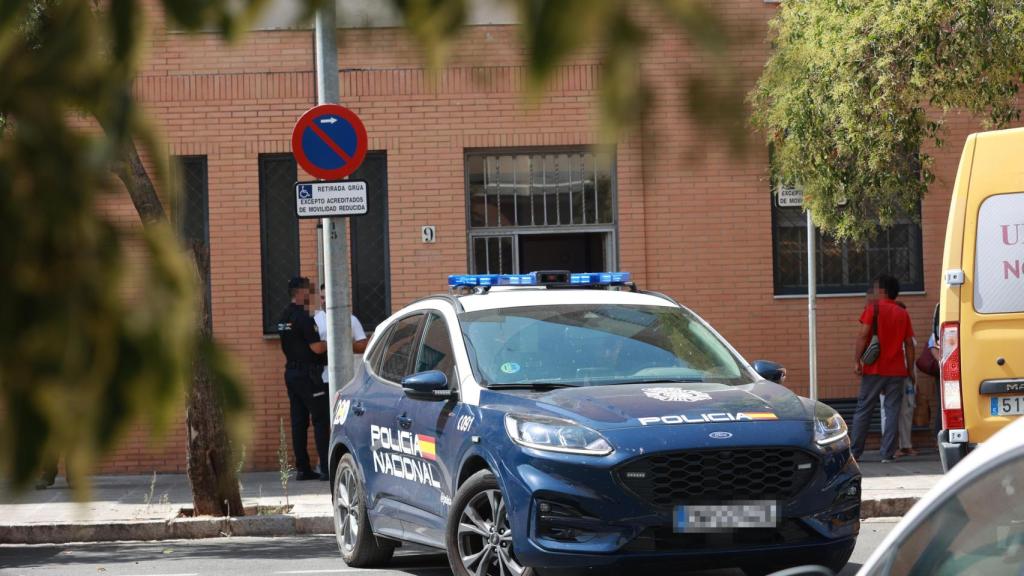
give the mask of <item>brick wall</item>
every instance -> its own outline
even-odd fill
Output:
[[[558,71],[546,96],[534,105],[524,100],[525,72],[514,26],[481,26],[468,29],[455,48],[450,66],[433,79],[423,69],[417,47],[401,29],[339,30],[341,102],[357,111],[367,125],[371,149],[387,151],[391,278],[416,278],[391,285],[394,309],[426,293],[444,289],[446,273],[467,270],[466,212],[463,154],[469,148],[596,144],[597,53],[589,50]],[[697,52],[657,13],[640,13],[656,30],[645,54],[643,73],[657,90],[655,104],[641,126],[617,142],[618,246],[621,269],[634,271],[642,286],[672,295],[707,318],[750,359],[770,358],[790,367],[788,386],[806,393],[806,300],[774,298],[767,151],[754,134],[742,156],[692,120],[681,103],[682,74],[711,70],[720,64]],[[262,336],[258,154],[290,151],[290,132],[297,117],[315,102],[311,31],[254,32],[233,47],[211,34],[191,36],[165,31],[159,11],[150,9],[151,34],[137,92],[173,153],[208,155],[214,330],[243,367],[251,405],[247,467],[275,469],[279,418],[287,418],[288,407],[282,379],[283,359],[277,341]],[[928,294],[905,297],[919,334],[927,334],[936,293],[946,211],[963,137],[974,127],[967,119],[956,119],[936,165],[939,178],[923,206],[924,266]],[[839,297],[818,301],[821,397],[854,397],[857,383],[850,362],[862,297]],[[718,3],[738,40],[727,58],[750,89],[768,54],[767,21],[777,8],[758,0],[731,0]],[[160,440],[150,440],[143,428],[135,429],[102,468],[122,472],[181,471],[184,465],[184,434],[179,423]],[[303,274],[316,276],[315,220],[300,225]],[[420,225],[436,225],[437,243],[420,243]],[[116,207],[120,219],[132,216],[130,203]]]

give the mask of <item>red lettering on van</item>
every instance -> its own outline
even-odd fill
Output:
[[[1021,278],[1021,261],[1004,261],[1004,279],[1009,281],[1011,273],[1015,278]]]
[[[1005,245],[1011,246],[1020,243],[1020,230],[1024,225],[1024,224],[1013,224],[1009,225],[1001,225],[1002,233],[1002,239]],[[1013,229],[1013,240],[1010,239],[1010,230]]]

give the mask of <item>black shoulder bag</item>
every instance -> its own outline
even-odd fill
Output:
[[[861,356],[861,362],[865,365],[870,365],[876,362],[879,356],[880,352],[878,333],[878,321],[879,307],[877,301],[874,305],[874,311],[872,325],[872,336],[868,345]]]

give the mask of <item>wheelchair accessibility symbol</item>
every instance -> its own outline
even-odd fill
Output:
[[[313,196],[312,185],[299,185],[298,196],[301,199],[311,199]]]

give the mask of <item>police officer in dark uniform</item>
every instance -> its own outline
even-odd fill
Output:
[[[291,302],[283,312],[278,324],[281,346],[286,358],[285,380],[290,404],[292,442],[298,480],[329,479],[326,471],[330,430],[328,388],[320,376],[326,363],[326,344],[317,333],[316,326],[309,313],[310,295],[310,283],[308,278],[296,277],[288,282]],[[315,473],[311,465],[307,449],[307,432],[310,419],[313,424],[315,442],[319,458],[321,473]]]

